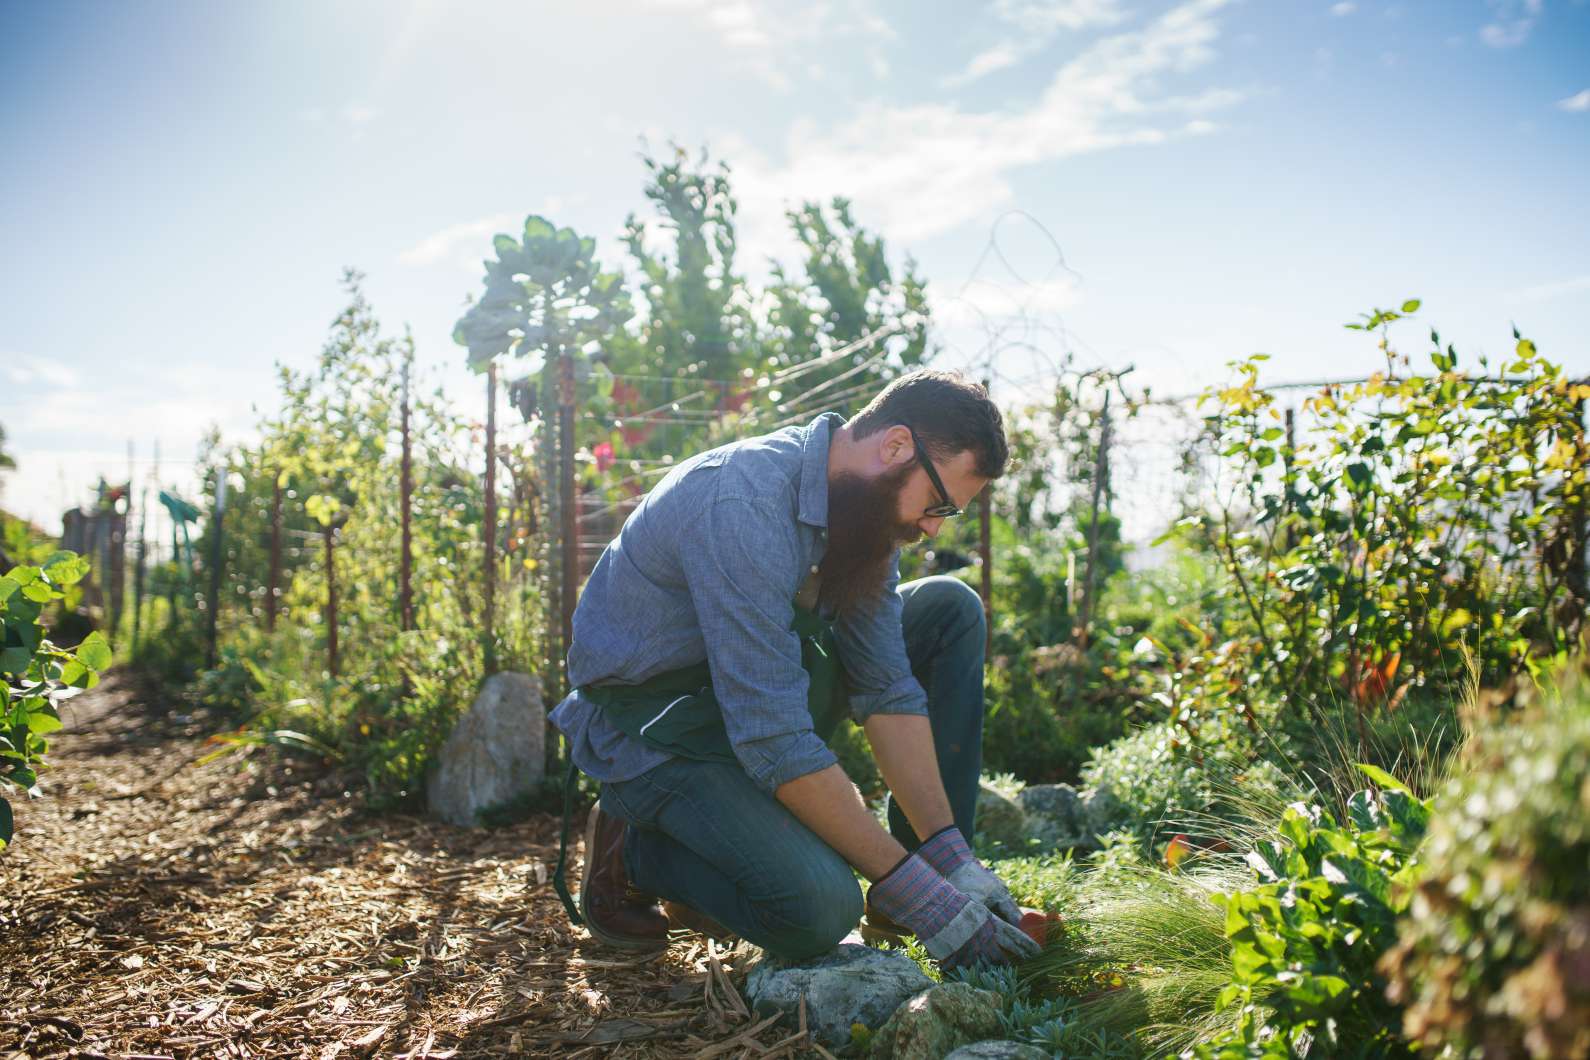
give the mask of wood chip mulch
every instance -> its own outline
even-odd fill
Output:
[[[260,751],[198,764],[215,725],[131,674],[112,673],[100,687],[65,704],[40,800],[15,802],[17,835],[0,857],[0,1059],[59,1057],[402,1057],[414,1060],[480,1056],[809,1057],[828,1055],[799,1029],[753,1017],[739,991],[750,949],[682,932],[665,952],[639,957],[603,948],[569,923],[549,880],[557,857],[558,817],[543,814],[511,828],[465,830],[410,816],[364,814],[335,777]],[[579,861],[571,854],[570,874],[577,887]]]

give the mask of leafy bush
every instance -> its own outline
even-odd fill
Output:
[[[1407,1036],[1455,1057],[1581,1057],[1590,1054],[1590,665],[1583,676],[1519,714],[1509,712],[1481,730],[1465,751],[1466,767],[1438,796],[1439,811],[1421,855],[1427,870],[1400,930],[1400,941],[1383,961],[1393,997],[1407,1005],[1403,1026]]]
[[[42,617],[48,606],[65,598],[67,590],[88,573],[88,561],[68,551],[57,551],[37,566],[21,564],[0,577],[0,850],[13,841],[14,817],[6,794],[16,789],[30,796],[38,795],[37,776],[48,750],[46,735],[61,728],[56,703],[98,683],[98,673],[110,665],[113,653],[101,633],[91,633],[71,653],[57,647],[47,639]]]
[[[1590,386],[1572,381],[1523,337],[1495,376],[1481,356],[1479,376],[1458,371],[1456,351],[1431,332],[1430,375],[1410,374],[1410,359],[1395,353],[1384,333],[1390,324],[1419,308],[1410,300],[1399,310],[1378,310],[1350,328],[1379,331],[1387,369],[1358,384],[1326,387],[1304,403],[1299,423],[1286,424],[1274,393],[1258,384],[1260,355],[1235,364],[1237,381],[1205,396],[1213,405],[1206,447],[1192,458],[1214,471],[1218,502],[1182,522],[1182,531],[1221,563],[1230,576],[1229,596],[1244,617],[1221,633],[1252,642],[1258,679],[1276,698],[1316,717],[1319,698],[1336,687],[1365,715],[1428,683],[1454,685],[1466,678],[1465,652],[1474,659],[1484,682],[1499,681],[1573,645],[1589,604],[1582,551],[1590,451],[1581,414]]]
[[[1167,832],[1185,832],[1220,840],[1245,827],[1256,817],[1262,819],[1297,794],[1294,783],[1273,762],[1259,756],[1246,734],[1231,729],[1223,739],[1191,747],[1182,731],[1168,721],[1149,726],[1093,751],[1081,777],[1090,788],[1109,787],[1121,810],[1113,826],[1127,830],[1149,846]]]
[[[1239,1060],[1250,1057],[1412,1056],[1415,1051],[1398,1037],[1399,1011],[1388,999],[1375,961],[1395,942],[1397,915],[1404,909],[1419,866],[1414,854],[1430,820],[1432,806],[1375,766],[1362,767],[1382,789],[1359,792],[1350,801],[1350,820],[1340,824],[1319,807],[1300,803],[1286,810],[1279,827],[1279,840],[1260,844],[1247,858],[1262,882],[1258,886],[1218,895],[1231,948],[1230,984],[1219,993],[1218,1008],[1239,1013],[1236,1026],[1191,1051],[1200,1060]]]

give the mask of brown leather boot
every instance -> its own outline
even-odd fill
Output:
[[[736,937],[734,933],[712,918],[682,903],[664,899],[661,905],[672,929],[694,931],[711,937],[720,942],[731,940]]]
[[[668,946],[668,920],[651,896],[645,895],[631,887],[623,861],[623,849],[627,825],[621,820],[603,812],[598,803],[591,808],[585,834],[585,853],[580,895],[580,911],[592,936],[608,946],[631,951],[648,951]]]

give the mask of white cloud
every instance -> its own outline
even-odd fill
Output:
[[[1556,104],[1557,108],[1569,112],[1580,113],[1590,111],[1590,87],[1578,93],[1560,100]]]
[[[358,103],[350,103],[341,110],[340,115],[345,122],[354,125],[366,124],[379,116],[380,110]]]
[[[1502,48],[1518,46],[1527,39],[1543,7],[1543,0],[1486,0],[1493,14],[1493,21],[1480,29],[1480,39],[1491,47]]]
[[[1186,95],[1166,94],[1161,82],[1173,74],[1187,74],[1211,62],[1219,32],[1214,16],[1230,0],[1189,0],[1140,29],[1101,39],[1058,70],[1041,96],[1015,109],[969,111],[952,104],[863,104],[855,114],[833,128],[802,119],[789,128],[780,158],[772,158],[741,139],[726,137],[724,155],[736,158],[737,187],[741,189],[740,238],[744,261],[787,248],[783,211],[787,203],[843,194],[857,203],[858,215],[899,242],[923,239],[987,215],[1014,197],[1009,175],[1023,167],[1123,146],[1152,144],[1212,130],[1204,114],[1242,101],[1243,93],[1221,86]]]
[[[956,88],[980,79],[988,74],[1016,65],[1029,51],[1011,42],[1001,42],[973,57],[962,72],[943,78],[941,84],[947,88]]]
[[[1549,301],[1565,295],[1590,290],[1590,273],[1566,279],[1511,291],[1502,296],[1509,303],[1525,303]]]
[[[499,233],[518,234],[526,216],[520,213],[498,213],[452,225],[431,234],[399,253],[396,260],[402,266],[425,267],[456,259],[471,272],[477,270],[481,261],[491,255],[490,238]],[[546,216],[556,224],[561,223],[557,215],[583,201],[583,196],[550,196],[540,209],[529,212]]]
[[[1342,0],[1340,2],[1333,4],[1329,10],[1331,15],[1337,17],[1343,17],[1351,14],[1356,11],[1356,4],[1351,0]]]
[[[807,7],[770,0],[642,0],[643,5],[659,11],[686,13],[707,26],[738,60],[738,65],[780,92],[790,92],[794,86],[793,74],[801,70],[808,58],[800,52],[817,41],[841,37],[861,37],[868,42],[865,56],[868,67],[879,80],[888,76],[889,66],[880,46],[895,39],[896,33],[886,20],[862,4],[849,4],[840,9],[826,0]]]
[[[996,16],[1026,34],[1049,36],[1061,30],[1076,30],[1117,23],[1125,17],[1118,0],[996,0],[992,10]]]
[[[76,371],[67,366],[40,358],[14,354],[7,354],[0,358],[6,365],[5,376],[13,384],[19,386],[38,384],[45,386],[69,388],[77,385],[80,377]]]
[[[516,228],[523,221],[516,213],[499,213],[487,217],[452,225],[428,236],[399,254],[397,260],[399,264],[420,267],[433,265],[449,258],[466,243],[477,242],[483,244],[496,234]]]
[[[1126,18],[1118,0],[996,0],[992,10],[995,17],[1016,31],[1015,37],[1002,40],[974,56],[961,72],[942,78],[942,87],[953,89],[972,83],[990,74],[1015,65],[1045,47],[1060,31],[1075,31],[1116,24]]]

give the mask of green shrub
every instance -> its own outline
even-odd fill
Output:
[[[1230,983],[1219,993],[1218,1009],[1239,1014],[1236,1026],[1191,1051],[1200,1060],[1240,1060],[1251,1057],[1385,1057],[1414,1055],[1414,1049],[1398,1037],[1399,1011],[1388,999],[1375,961],[1395,942],[1397,915],[1404,909],[1419,867],[1414,854],[1430,820],[1431,806],[1381,770],[1362,767],[1383,790],[1358,792],[1350,801],[1350,819],[1340,824],[1321,808],[1300,803],[1286,810],[1279,827],[1279,840],[1260,844],[1247,858],[1262,882],[1255,886],[1218,895],[1231,948]]]
[[[1153,724],[1094,751],[1082,772],[1083,782],[1094,790],[1108,785],[1119,805],[1119,817],[1108,825],[1130,831],[1148,846],[1178,831],[1221,840],[1248,829],[1255,818],[1267,819],[1297,793],[1294,783],[1273,762],[1259,756],[1247,735],[1233,730],[1196,748],[1188,745],[1185,734],[1170,722]]]
[[[111,648],[101,633],[92,632],[71,653],[55,646],[46,636],[44,610],[66,598],[68,589],[82,579],[89,569],[88,561],[68,551],[57,551],[37,565],[18,565],[0,576],[0,850],[13,839],[13,812],[6,795],[19,791],[31,797],[38,794],[37,778],[49,746],[46,736],[62,727],[55,704],[80,690],[93,687],[112,660]]]
[[[1400,931],[1400,942],[1383,960],[1393,996],[1408,1005],[1403,1025],[1407,1036],[1455,1057],[1582,1057],[1590,1054],[1590,669],[1587,673],[1521,714],[1505,716],[1479,732],[1465,753],[1466,767],[1437,797],[1438,814],[1422,853],[1427,870]]]

